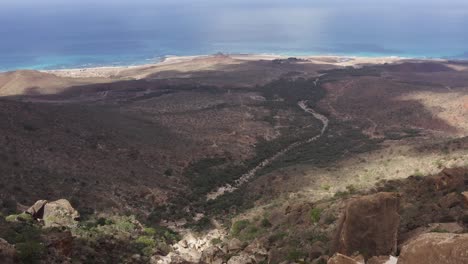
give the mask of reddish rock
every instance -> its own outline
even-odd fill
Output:
[[[464,207],[467,208],[468,208],[468,191],[464,191],[466,192],[462,192],[463,199],[464,203]]]
[[[428,180],[432,182],[433,186],[436,191],[443,191],[452,192],[464,188],[464,181],[466,173],[467,173],[465,169],[461,168],[445,168],[438,174],[434,176],[429,177]]]
[[[468,263],[468,234],[435,233],[428,233],[419,236],[413,239],[406,245],[402,249],[397,264],[464,264]]]
[[[327,263],[328,264],[364,264],[364,262],[359,261],[347,256],[343,255],[339,253],[337,253],[329,259]]]
[[[17,258],[17,253],[14,246],[9,244],[8,242],[3,239],[0,238],[0,263],[5,264],[14,264],[19,263],[18,256]]]
[[[49,253],[62,258],[69,258],[72,254],[73,237],[70,231],[65,231],[63,232],[58,232],[48,233],[43,237],[44,243]]]
[[[453,192],[446,195],[440,199],[439,204],[442,208],[451,208],[461,204],[462,200],[462,196],[455,192]]]
[[[366,264],[386,264],[391,260],[391,256],[374,256],[368,260]]]
[[[393,193],[379,193],[350,199],[340,220],[336,235],[333,244],[333,251],[347,255],[351,255],[356,252],[364,253],[366,257],[395,254],[397,247],[397,236],[400,219],[399,210],[399,198],[397,194]]]
[[[310,248],[309,250],[309,254],[308,254],[310,259],[316,259],[325,254],[325,246],[322,242],[318,241],[314,243],[313,243]]]

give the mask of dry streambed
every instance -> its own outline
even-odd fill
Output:
[[[206,199],[209,200],[213,200],[226,193],[232,192],[238,189],[242,185],[247,182],[259,171],[264,168],[268,166],[288,152],[304,144],[313,142],[320,138],[325,132],[327,130],[329,121],[327,117],[318,113],[307,105],[307,101],[298,101],[298,106],[304,111],[312,115],[317,119],[321,121],[323,125],[320,133],[308,139],[296,142],[286,147],[269,158],[264,160],[259,164],[236,180],[234,184],[227,184],[218,188],[218,189],[212,192],[208,193]]]

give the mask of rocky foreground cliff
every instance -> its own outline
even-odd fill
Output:
[[[363,263],[376,264],[392,263],[405,264],[456,264],[468,263],[466,251],[468,242],[468,168],[445,168],[438,174],[426,176],[413,176],[403,180],[383,181],[366,193],[359,193],[351,190],[331,198],[308,204],[296,204],[285,207],[269,208],[263,217],[245,218],[233,221],[229,227],[218,226],[211,230],[178,234],[170,229],[159,226],[149,227],[131,216],[88,219],[84,220],[67,200],[50,201],[42,200],[16,215],[2,216],[0,231],[0,263],[197,263],[312,263],[353,264]]]

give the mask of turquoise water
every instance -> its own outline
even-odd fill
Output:
[[[0,70],[29,69],[50,69],[115,65],[128,65],[155,62],[168,55],[194,55],[218,53],[257,53],[280,54],[293,56],[327,54],[365,56],[395,56],[437,58],[468,58],[468,1],[450,0],[446,1],[360,0],[351,1],[337,0],[320,1],[228,0],[221,1],[207,0],[164,0],[102,1],[16,0],[0,4],[0,50]]]

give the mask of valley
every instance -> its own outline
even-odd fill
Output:
[[[19,71],[0,74],[0,171],[2,179],[0,186],[1,237],[10,244],[25,245],[31,250],[18,252],[22,262],[38,259],[47,263],[117,263],[326,263],[337,251],[350,257],[356,250],[367,260],[378,256],[399,255],[408,237],[438,229],[463,234],[468,230],[468,211],[462,193],[467,191],[468,171],[468,64],[446,60],[420,60],[389,58],[286,57],[217,54],[210,56],[174,58],[158,64],[119,68],[59,70],[55,71]],[[81,214],[76,226],[66,227],[73,249],[46,254],[41,245],[52,236],[62,236],[64,232],[38,227],[38,223],[8,216],[21,214],[37,201],[43,199],[50,201],[65,199]],[[342,215],[373,214],[383,199],[391,215],[399,214],[399,225],[388,224],[396,244],[389,246],[378,237],[360,237],[364,244],[348,240],[346,232],[360,229],[346,222]],[[361,201],[356,205],[356,213],[347,207],[353,201]],[[443,187],[431,187],[443,181]],[[31,232],[34,238],[24,240]],[[112,257],[104,258],[108,251]]]

